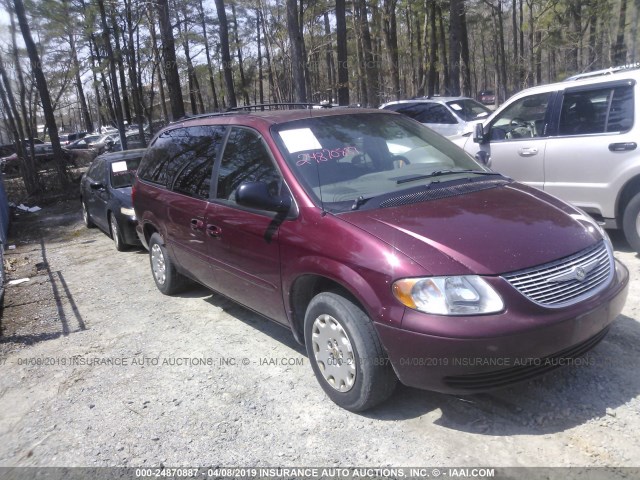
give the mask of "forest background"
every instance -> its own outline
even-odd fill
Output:
[[[59,137],[62,132],[94,131],[108,125],[118,128],[123,138],[126,127],[143,130],[189,115],[218,111],[243,105],[282,102],[318,102],[375,107],[386,101],[423,96],[443,95],[476,97],[483,90],[495,91],[497,106],[522,88],[557,81],[578,73],[636,63],[640,58],[638,32],[639,0],[213,0],[0,0],[0,144],[14,144],[25,161],[23,176],[28,192],[40,188],[31,139],[45,136],[53,145],[61,187],[67,182]]]

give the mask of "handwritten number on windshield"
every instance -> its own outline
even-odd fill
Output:
[[[356,147],[352,146],[347,146],[347,147],[332,149],[324,149],[308,153],[303,153],[298,155],[298,160],[296,163],[297,166],[310,165],[315,161],[317,163],[326,162],[333,159],[339,159],[351,155],[356,155],[360,153]]]

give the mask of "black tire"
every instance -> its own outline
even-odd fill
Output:
[[[183,290],[187,283],[186,278],[177,271],[165,248],[163,238],[157,233],[153,233],[149,241],[149,255],[152,274],[157,287],[164,295],[173,295]]]
[[[111,236],[115,246],[116,250],[121,252],[127,250],[129,246],[125,242],[119,225],[116,216],[110,211],[108,216]]]
[[[347,410],[357,412],[369,409],[389,398],[393,392],[397,383],[396,376],[371,321],[363,310],[352,301],[344,296],[333,292],[323,292],[314,297],[307,308],[304,329],[306,347],[309,359],[317,379],[325,392],[334,403]]]
[[[81,204],[82,212],[83,222],[87,229],[88,228],[93,228],[96,226],[95,225],[91,219],[91,217],[86,206],[85,200],[81,200]]]
[[[637,193],[629,202],[625,208],[623,216],[623,230],[626,238],[631,247],[638,253],[640,253],[640,193]]]

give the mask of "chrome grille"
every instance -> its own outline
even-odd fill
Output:
[[[613,255],[606,243],[602,241],[595,246],[559,261],[525,270],[504,275],[503,276],[512,286],[529,299],[538,304],[549,307],[562,307],[573,304],[594,295],[609,283],[614,273]]]

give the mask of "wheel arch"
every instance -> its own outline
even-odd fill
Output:
[[[325,273],[305,273],[298,276],[292,283],[288,291],[288,306],[292,332],[297,342],[304,346],[304,322],[307,308],[312,299],[320,293],[330,291],[343,295],[359,307],[371,318],[370,310],[365,307],[366,303],[362,297],[379,302],[370,286],[355,272],[351,271],[351,279],[357,278],[357,283],[364,288],[356,293],[345,279],[338,279]]]
[[[636,174],[634,177],[627,181],[619,194],[616,209],[616,223],[619,228],[622,228],[622,220],[626,206],[633,197],[640,192],[640,174]]]

